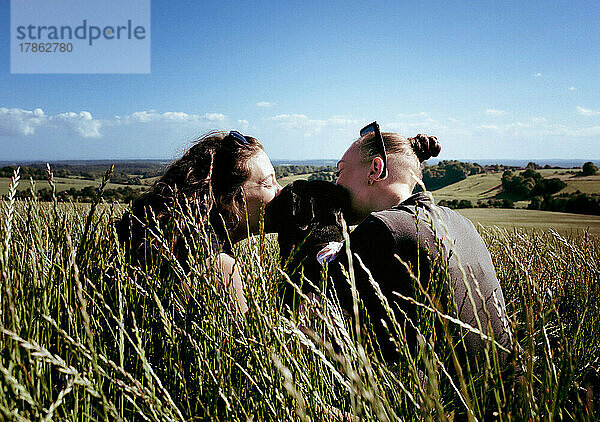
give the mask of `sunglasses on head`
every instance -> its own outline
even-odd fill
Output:
[[[230,131],[228,135],[223,138],[223,139],[230,138],[235,141],[241,144],[242,145],[248,145],[249,143],[247,139],[240,132],[236,131]]]
[[[360,138],[370,133],[374,133],[376,143],[376,147],[383,160],[383,166],[381,179],[387,177],[387,156],[384,142],[380,130],[378,123],[375,121],[370,124],[364,127],[360,131]]]

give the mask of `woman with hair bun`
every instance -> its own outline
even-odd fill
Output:
[[[492,329],[495,340],[506,349],[510,349],[508,328],[506,324],[504,299],[489,252],[472,223],[460,214],[448,208],[435,205],[425,192],[412,193],[418,180],[422,177],[421,164],[426,160],[439,154],[441,149],[436,137],[419,134],[412,138],[405,138],[395,133],[381,133],[375,121],[361,130],[359,139],[350,146],[337,165],[337,183],[350,191],[352,214],[346,216],[349,224],[359,224],[350,235],[350,249],[369,270],[393,309],[401,326],[405,326],[409,347],[415,347],[416,334],[406,322],[405,314],[416,325],[414,304],[393,293],[414,298],[419,289],[407,268],[398,258],[408,264],[428,291],[432,288],[428,283],[432,274],[437,277],[435,262],[446,262],[450,280],[439,298],[450,308],[448,298],[453,297],[457,307],[457,316],[463,322],[477,329],[477,316],[484,332],[488,335],[488,321]],[[358,293],[365,306],[384,357],[388,360],[398,360],[398,353],[381,321],[383,318],[391,326],[385,311],[370,282],[368,275],[355,260],[353,265]],[[348,284],[335,269],[341,266],[330,264],[335,289],[342,307],[352,314],[353,300]],[[482,359],[485,342],[479,334],[468,332],[464,340],[467,356]],[[349,258],[342,252],[334,260],[347,267]],[[507,354],[502,352],[498,355],[503,362]],[[477,294],[476,283],[484,300]],[[472,292],[473,301],[469,298],[468,289]]]
[[[158,230],[170,233],[173,240],[173,253],[185,271],[189,270],[187,241],[192,237],[191,231],[198,230],[209,238],[208,247],[216,253],[231,295],[243,313],[247,310],[240,275],[231,250],[232,244],[258,232],[261,207],[267,204],[282,190],[276,179],[274,169],[260,142],[255,138],[243,135],[237,131],[225,132],[214,131],[202,136],[182,157],[172,163],[150,190],[134,202],[130,211],[125,214],[117,224],[117,232],[133,262],[143,265],[150,251],[160,251],[161,239],[157,236]],[[184,286],[189,294],[194,286]]]

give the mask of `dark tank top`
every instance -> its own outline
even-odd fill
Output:
[[[456,305],[448,314],[457,316],[459,320],[477,329],[477,315],[484,333],[488,332],[488,320],[496,341],[510,350],[508,327],[505,318],[505,302],[490,255],[482,239],[471,222],[460,214],[448,208],[435,205],[424,192],[413,195],[395,207],[370,214],[350,235],[350,247],[353,254],[358,255],[379,285],[382,292],[391,304],[395,302],[414,322],[415,306],[392,292],[398,292],[401,296],[414,297],[417,287],[407,267],[416,275],[429,292],[434,292],[439,286],[438,295],[446,307],[452,306],[451,297]],[[385,359],[394,359],[398,356],[381,321],[387,317],[380,300],[376,295],[367,274],[353,259],[357,289],[362,299]],[[341,272],[335,271],[340,265],[330,265],[335,291],[343,308],[352,313],[352,297],[347,281],[341,279]],[[467,331],[464,342],[468,355],[479,357],[484,348],[484,342],[479,334]],[[442,286],[428,285],[429,280],[433,283],[441,282],[439,274],[435,273],[430,276],[442,262],[447,266],[445,281]],[[414,331],[406,323],[407,339],[410,348],[414,346],[416,339]],[[335,261],[347,266],[347,256],[342,252]],[[396,312],[396,319],[402,323],[406,320],[401,312]],[[500,353],[501,363],[506,360],[508,354]],[[471,289],[473,302],[469,297],[467,285]],[[481,293],[477,293],[477,284]],[[408,265],[401,263],[399,258]]]

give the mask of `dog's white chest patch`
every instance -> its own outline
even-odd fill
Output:
[[[335,259],[343,246],[343,242],[329,242],[325,247],[318,252],[316,257],[318,262],[323,265],[324,263],[328,263]]]

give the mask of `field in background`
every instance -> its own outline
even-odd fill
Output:
[[[471,220],[474,224],[478,223],[487,228],[495,226],[501,227],[509,229],[516,227],[530,229],[547,230],[551,228],[560,233],[565,234],[580,234],[586,229],[593,234],[600,235],[600,216],[586,215],[523,209],[481,208],[473,208],[469,209],[458,209],[457,211]]]
[[[311,176],[311,172],[306,174],[301,174],[282,177],[278,179],[278,182],[282,185],[280,186],[285,186],[290,183],[297,180],[306,180]]]
[[[575,170],[573,169],[543,169],[541,170],[536,170],[546,178],[558,178],[567,183],[567,187],[560,191],[559,193],[572,193],[578,190],[582,193],[592,194],[593,193],[597,194],[600,193],[600,174],[585,176],[577,176],[571,173]]]
[[[100,179],[96,180],[90,180],[81,178],[63,177],[55,177],[54,180],[57,192],[64,191],[70,189],[70,188],[81,189],[87,186],[97,187],[100,183]],[[7,194],[10,183],[10,178],[0,178],[0,195]],[[126,184],[108,183],[106,187],[109,189],[115,189],[119,187],[130,187],[134,189],[140,189],[146,186],[140,185],[132,185]],[[19,191],[30,189],[30,183],[28,179],[21,179],[18,188]],[[49,183],[45,180],[35,180],[35,186],[39,189],[45,188],[50,189]]]
[[[465,179],[432,192],[434,197],[437,201],[442,200],[470,200],[474,205],[479,201],[494,199],[501,191],[501,184],[502,172],[479,174],[469,176]],[[600,194],[600,174],[589,176],[580,177],[573,174],[578,169],[542,169],[537,171],[545,178],[558,178],[564,181],[568,185],[559,193],[572,193],[578,190],[583,193],[592,194],[590,193]],[[516,207],[526,207],[529,201],[519,201],[514,203]]]
[[[520,201],[513,203],[517,209],[485,208],[461,209],[461,213],[473,221],[487,227],[495,225],[508,228],[515,227],[545,229],[552,228],[562,233],[566,233],[575,230],[581,230],[589,229],[590,233],[600,234],[600,216],[592,216],[543,211],[525,210],[529,201]],[[443,200],[469,200],[474,206],[479,201],[486,201],[490,199],[496,199],[501,192],[501,182],[502,172],[471,175],[463,180],[432,192],[436,202]],[[593,193],[600,194],[600,174],[582,177],[576,175],[579,169],[540,169],[536,170],[546,178],[556,177],[566,182],[568,186],[559,193],[571,193],[578,190],[584,193]],[[99,186],[100,180],[91,180],[78,177],[55,177],[55,183],[57,191],[63,191],[72,188],[81,189],[87,186]],[[158,177],[149,177],[140,180],[141,185],[117,183],[111,183],[107,184],[108,189],[128,186],[134,189],[144,189],[155,181]],[[312,173],[290,175],[279,178],[280,184],[284,186],[295,180],[308,179]],[[7,194],[10,179],[6,178],[0,178],[0,195]],[[48,181],[38,179],[35,183],[38,189],[49,188]],[[29,180],[23,178],[18,187],[20,191],[29,189]]]
[[[438,200],[469,200],[475,204],[479,200],[493,199],[500,193],[502,172],[472,175],[463,180],[434,191],[434,197]],[[541,169],[537,171],[546,178],[556,177],[566,182],[568,186],[559,193],[571,193],[578,190],[584,193],[593,193],[600,194],[600,174],[582,177],[574,176],[579,169]],[[57,191],[66,190],[70,188],[80,189],[86,186],[97,186],[102,178],[92,180],[76,177],[55,177]],[[293,181],[301,179],[305,180],[309,178],[312,173],[306,173],[287,176],[279,178],[280,185],[284,186]],[[7,194],[10,178],[0,177],[0,195]],[[108,188],[114,188],[128,186],[139,189],[141,185],[135,185],[119,183],[109,183]],[[150,177],[141,179],[142,186],[151,185],[159,177]],[[28,180],[23,178],[18,190],[29,189]],[[43,180],[37,180],[36,185],[40,188],[48,187],[48,183]],[[522,204],[516,202],[517,206],[526,204],[525,200]],[[134,178],[137,175],[131,174]]]
[[[442,200],[468,200],[475,204],[479,200],[483,200],[492,199],[501,192],[501,179],[502,173],[486,173],[484,174],[478,174],[469,176],[465,179],[431,192],[437,201]]]

